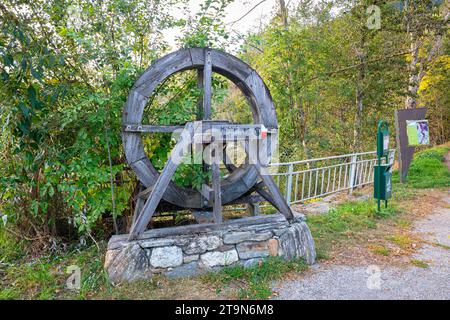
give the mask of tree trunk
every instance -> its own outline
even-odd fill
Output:
[[[417,64],[419,60],[419,45],[418,41],[413,40],[414,36],[412,34],[410,35],[411,39],[411,61],[408,67],[409,73],[409,77],[407,95],[405,102],[405,109],[413,108],[417,108],[417,99],[418,87],[421,79],[419,77],[419,71],[417,67]]]
[[[359,64],[358,71],[357,83],[356,87],[356,111],[354,128],[353,145],[353,151],[361,151],[361,141],[362,121],[364,105],[363,101],[364,97],[364,84],[366,73],[366,68],[365,64],[366,60],[365,47],[365,37],[364,30],[361,30],[360,46],[358,49],[357,55]]]
[[[279,12],[280,17],[282,25],[287,29],[288,27],[288,11],[284,0],[279,0],[280,11]]]
[[[306,159],[310,159],[312,155],[310,150],[308,146],[307,138],[308,132],[308,128],[306,119],[306,115],[301,101],[301,98],[297,96],[294,101],[294,108],[298,113],[299,119],[297,129],[297,133],[300,138],[303,149],[304,154],[306,158]]]

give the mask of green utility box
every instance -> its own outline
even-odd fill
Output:
[[[387,122],[381,121],[380,121],[378,125],[377,140],[377,156],[380,157],[387,156],[389,152],[389,131]]]
[[[391,165],[387,165],[383,164],[384,165],[375,166],[374,179],[374,198],[381,200],[387,200],[391,198],[392,192],[392,180]]]
[[[392,177],[391,168],[392,164],[389,164],[389,132],[388,123],[382,120],[380,120],[378,124],[377,139],[377,164],[374,168],[374,198],[377,199],[378,211],[380,211],[380,204],[381,200],[385,200],[385,207],[387,207],[388,199],[390,199],[392,194]],[[384,158],[384,164],[382,164],[382,158]]]

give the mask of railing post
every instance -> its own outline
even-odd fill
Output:
[[[395,159],[395,149],[393,149],[389,151],[389,164],[393,164]]]
[[[348,185],[349,190],[349,194],[351,195],[354,187],[356,168],[357,155],[352,155],[350,159],[350,171]]]
[[[288,204],[289,206],[291,203],[292,185],[293,165],[293,164],[290,164],[288,167],[287,183],[286,190],[286,201]]]

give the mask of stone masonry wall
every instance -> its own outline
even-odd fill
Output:
[[[314,243],[303,215],[297,214],[295,219],[289,223],[281,214],[276,215],[252,217],[232,221],[219,225],[197,225],[150,230],[144,233],[141,239],[133,241],[126,241],[126,235],[113,236],[109,242],[105,260],[105,268],[112,282],[117,282],[151,278],[154,274],[163,273],[169,277],[177,277],[190,276],[205,272],[217,270],[224,266],[240,264],[246,267],[251,266],[269,256],[279,256],[289,259],[303,257],[309,265],[314,263],[315,257]]]

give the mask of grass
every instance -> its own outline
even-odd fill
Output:
[[[386,218],[395,216],[399,211],[396,205],[392,205],[387,208],[383,208],[379,214],[376,210],[375,201],[367,200],[365,201],[351,201],[343,203],[332,209],[327,214],[319,215],[309,216],[307,221],[315,241],[316,247],[316,251],[320,253],[317,258],[327,258],[329,250],[333,244],[350,238],[359,233],[369,229],[374,229],[379,221]]]
[[[238,286],[238,299],[267,299],[272,295],[272,291],[270,287],[271,281],[277,280],[281,278],[287,273],[292,271],[301,272],[309,268],[303,260],[295,260],[287,261],[279,257],[269,257],[260,263],[248,268],[240,266],[228,267],[223,269],[216,273],[210,273],[202,277],[203,280],[214,285],[220,290],[224,286],[232,284]]]
[[[416,153],[410,166],[407,178],[407,186],[410,188],[437,188],[450,186],[450,172],[444,162],[444,155],[450,151],[450,147],[447,143],[447,145],[433,147]],[[397,171],[393,174],[394,181],[399,181],[398,172]]]
[[[421,260],[415,259],[411,259],[410,262],[412,265],[422,268],[427,269],[425,268],[429,268],[429,265],[425,262]]]
[[[2,250],[2,263],[0,269],[0,275],[2,275],[3,283],[0,279],[0,300],[5,299],[38,299],[45,300],[59,298],[84,299],[91,297],[93,292],[109,290],[110,286],[103,268],[103,261],[104,251],[98,249],[94,246],[80,250],[75,250],[59,254],[51,254],[39,257],[35,259],[25,259],[26,254],[22,244],[9,243],[13,249],[17,249],[16,254],[16,260],[6,259],[11,257],[10,249]],[[66,268],[71,265],[75,265],[80,267],[81,271],[81,287],[79,291],[70,290],[66,289],[66,281],[69,276]],[[0,229],[0,234],[3,240],[6,237],[4,229]],[[4,241],[1,246],[5,246]]]
[[[391,252],[390,249],[385,247],[381,245],[372,245],[368,247],[372,252],[376,254],[385,256],[389,256]]]
[[[398,235],[391,235],[386,237],[386,239],[400,247],[402,249],[406,250],[411,249],[413,244],[413,240],[409,237],[406,235],[396,234]]]

